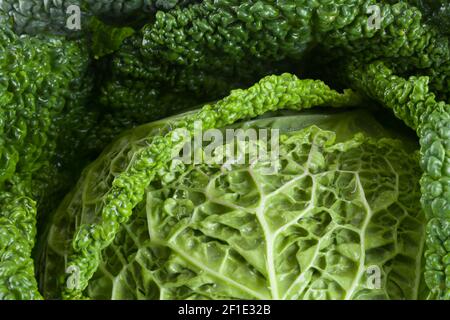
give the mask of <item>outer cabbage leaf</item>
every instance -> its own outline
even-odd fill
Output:
[[[39,223],[43,222],[47,213],[55,208],[56,199],[72,187],[71,182],[77,174],[75,165],[67,165],[80,158],[76,153],[79,148],[82,136],[92,123],[87,106],[92,86],[92,78],[89,74],[90,62],[86,41],[68,41],[62,37],[52,36],[17,36],[7,26],[1,25],[0,30],[0,299],[36,299],[40,298],[34,273],[33,262],[31,256]]]

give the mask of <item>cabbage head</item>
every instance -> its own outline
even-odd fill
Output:
[[[373,115],[365,111],[322,111],[272,113],[256,119],[239,122],[230,127],[235,129],[268,128],[279,130],[279,155],[276,164],[277,172],[271,173],[269,169],[275,162],[264,160],[244,164],[203,162],[190,164],[175,159],[168,165],[172,170],[159,172],[146,188],[144,199],[133,209],[133,213],[113,241],[101,254],[99,267],[84,291],[85,296],[95,299],[417,299],[421,294],[422,283],[425,218],[420,205],[420,171],[416,140],[380,124]],[[74,234],[80,225],[96,223],[100,218],[98,208],[115,177],[124,171],[137,152],[148,144],[148,137],[157,135],[174,120],[170,118],[142,126],[124,134],[85,170],[76,188],[68,195],[55,214],[46,235],[46,245],[41,249],[40,276],[41,290],[46,298],[60,298],[67,269],[66,263]],[[222,157],[224,148],[216,148],[215,157]]]

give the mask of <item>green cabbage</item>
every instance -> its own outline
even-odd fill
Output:
[[[82,298],[145,299],[450,299],[450,5],[447,0],[286,0],[282,1],[192,0],[0,0],[0,257],[0,299]],[[275,158],[253,158],[248,150],[243,154],[244,163],[224,158],[224,152],[255,146],[254,141],[220,143],[210,155],[199,147],[195,153],[203,162],[186,163],[180,158],[186,147],[183,131],[193,135],[198,120],[207,128],[226,135],[226,129],[261,129],[282,131],[278,150],[259,137],[256,145],[268,151],[281,151]],[[77,185],[81,170],[103,151],[102,155],[85,169]],[[173,116],[202,105],[198,111]],[[342,108],[320,111],[316,107]]]
[[[267,128],[280,130],[279,157],[275,160],[262,159],[249,164],[187,163],[174,159],[168,164],[169,170],[161,170],[145,189],[144,196],[112,242],[101,254],[99,267],[84,291],[85,296],[96,299],[370,299],[416,299],[421,296],[423,267],[422,261],[426,222],[420,203],[420,168],[417,142],[412,138],[381,125],[368,111],[323,111],[274,113],[249,121],[240,122],[226,128],[256,129]],[[130,161],[147,145],[148,137],[159,135],[176,120],[187,116],[182,115],[139,127],[123,135],[85,170],[75,190],[67,196],[57,211],[47,232],[47,244],[42,251],[40,276],[41,290],[46,298],[59,298],[66,285],[67,259],[71,252],[74,233],[80,226],[98,223],[101,218],[98,212],[114,179],[129,166]],[[277,169],[276,173],[266,169],[274,165]],[[215,155],[220,159],[219,147]],[[180,151],[181,143],[174,151]]]

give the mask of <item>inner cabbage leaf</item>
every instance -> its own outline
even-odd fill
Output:
[[[171,172],[163,172],[147,187],[145,199],[134,210],[133,215],[110,246],[102,254],[102,263],[86,289],[86,296],[96,299],[416,299],[420,296],[425,220],[420,204],[420,170],[416,145],[411,138],[393,133],[379,124],[368,112],[356,111],[336,112],[316,112],[279,114],[237,124],[233,128],[269,128],[281,130],[277,173],[268,174],[267,168],[271,163],[264,161],[248,164],[185,164],[174,161]],[[47,298],[57,298],[63,285],[62,281],[74,231],[82,224],[98,221],[98,207],[116,175],[122,171],[136,152],[144,146],[148,134],[158,134],[169,120],[146,125],[126,134],[106,150],[99,159],[86,169],[76,188],[65,200],[56,213],[48,233],[47,245],[43,250],[40,276],[41,288]]]

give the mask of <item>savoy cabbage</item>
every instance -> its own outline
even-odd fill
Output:
[[[450,299],[450,7],[447,0],[247,0],[0,0],[0,299],[419,299]],[[269,135],[235,141],[196,145],[198,123],[212,136],[264,131]],[[251,151],[256,146],[266,155],[255,158]],[[238,158],[228,158],[229,152],[241,152]]]
[[[367,111],[332,112],[322,111],[304,114],[274,115],[257,120],[241,122],[233,128],[269,128],[281,130],[280,147],[276,173],[267,170],[273,163],[264,159],[250,164],[234,164],[227,166],[226,161],[211,163],[185,164],[173,158],[168,172],[162,172],[146,187],[143,199],[133,210],[133,216],[121,228],[114,240],[102,253],[99,266],[85,291],[88,297],[98,299],[417,299],[420,295],[425,229],[425,218],[420,205],[419,167],[417,148],[413,139],[392,133],[379,124]],[[76,188],[65,200],[57,212],[50,228],[43,266],[43,294],[49,298],[59,297],[66,283],[57,277],[64,274],[74,232],[82,225],[99,222],[98,209],[115,177],[145,145],[145,140],[173,120],[169,119],[140,127],[123,136],[86,169]]]

